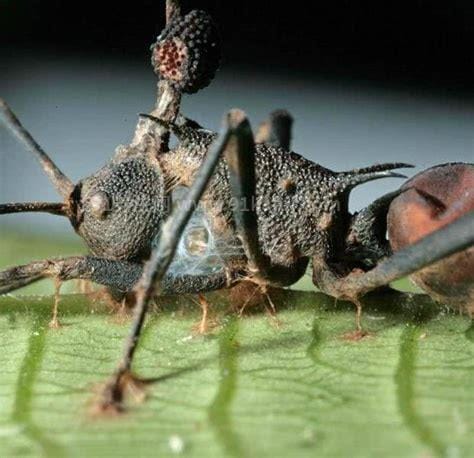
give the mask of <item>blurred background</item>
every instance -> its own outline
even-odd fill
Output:
[[[182,111],[211,129],[218,129],[223,112],[232,107],[244,108],[255,126],[274,108],[288,108],[295,117],[293,150],[330,168],[341,170],[386,161],[403,161],[415,164],[419,170],[444,161],[474,161],[474,3],[467,0],[434,1],[404,0],[382,2],[346,1],[316,2],[294,1],[285,3],[257,1],[224,2],[220,1],[183,1],[183,9],[202,8],[212,13],[220,27],[224,45],[224,59],[216,80],[206,89],[183,100]],[[129,142],[139,113],[150,109],[154,103],[156,80],[149,64],[149,47],[164,24],[164,1],[102,2],[95,1],[67,2],[56,0],[0,0],[0,96],[6,99],[22,121],[68,176],[76,180],[97,170],[111,155],[118,144]],[[35,161],[5,130],[0,128],[0,201],[58,200],[57,196]],[[54,216],[27,214],[0,217],[0,229],[6,232],[13,228],[38,232],[72,234],[68,221]],[[401,180],[387,179],[360,187],[353,193],[352,209],[361,207],[379,195],[398,186]]]

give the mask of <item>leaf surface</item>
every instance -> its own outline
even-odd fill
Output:
[[[82,295],[63,295],[60,305],[61,329],[49,329],[52,296],[0,296],[0,450],[2,456],[80,457],[85,456],[227,456],[231,457],[346,456],[369,457],[474,456],[472,441],[474,430],[474,329],[467,318],[449,312],[420,295],[372,297],[365,308],[364,323],[372,335],[356,342],[343,337],[355,327],[352,306],[338,303],[318,292],[288,292],[277,299],[279,325],[264,312],[250,313],[242,318],[226,310],[224,294],[209,295],[219,326],[208,336],[195,336],[192,330],[201,312],[192,297],[166,298],[161,303],[163,310],[150,314],[134,367],[141,377],[157,379],[147,387],[147,400],[141,404],[130,398],[128,414],[112,418],[91,415],[98,387],[108,378],[118,359],[130,323],[100,303]],[[1,264],[12,264],[21,252],[2,254]],[[28,243],[21,243],[26,258]]]

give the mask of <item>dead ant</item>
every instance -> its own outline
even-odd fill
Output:
[[[135,298],[133,324],[117,369],[105,389],[101,405],[103,410],[122,410],[124,386],[134,381],[131,365],[151,298],[157,294],[197,293],[229,287],[245,279],[261,288],[291,286],[305,273],[311,259],[314,283],[324,292],[336,298],[352,301],[357,307],[357,325],[360,330],[361,297],[397,279],[421,270],[455,253],[469,253],[471,268],[474,237],[474,213],[472,209],[472,164],[442,165],[437,175],[440,180],[447,167],[470,179],[463,184],[456,179],[447,194],[466,196],[466,204],[438,223],[449,202],[429,190],[423,179],[416,179],[406,187],[380,198],[358,213],[350,214],[348,207],[349,194],[354,187],[372,180],[388,177],[404,177],[393,170],[411,165],[400,163],[382,164],[344,172],[333,172],[290,151],[291,118],[287,112],[275,112],[259,130],[255,142],[248,119],[241,110],[232,110],[225,116],[223,130],[218,136],[179,114],[181,94],[195,92],[210,83],[219,65],[219,36],[209,14],[195,10],[182,16],[178,0],[166,0],[167,26],[152,47],[152,63],[159,78],[156,107],[149,115],[141,115],[131,145],[118,147],[113,159],[96,173],[73,184],[59,169],[21,124],[4,101],[0,101],[0,111],[8,128],[36,157],[63,199],[61,203],[17,203],[0,205],[0,214],[33,211],[47,212],[67,217],[89,248],[91,255],[39,261],[0,272],[0,293],[5,293],[47,277],[59,280],[86,279],[107,286],[117,295],[132,292]],[[196,244],[197,251],[209,245],[209,237],[239,247],[231,253],[224,253],[209,272],[195,274],[169,268],[198,203],[206,224],[204,244]],[[420,236],[410,238],[398,223],[400,211],[406,216],[409,235],[411,222],[425,214],[427,223],[411,229]],[[178,205],[170,209],[169,198],[178,185],[189,189]],[[464,280],[470,299],[463,305],[472,310],[472,267]],[[177,147],[169,148],[170,132],[178,138]],[[418,208],[412,207],[411,192],[422,201]],[[393,248],[386,238],[388,214],[389,218]],[[447,282],[443,272],[437,283]]]

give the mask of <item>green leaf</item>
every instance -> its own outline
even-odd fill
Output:
[[[0,456],[82,457],[87,456],[227,456],[231,457],[318,456],[398,456],[411,457],[434,456],[461,457],[474,456],[472,437],[474,430],[474,329],[467,318],[448,312],[420,295],[392,295],[373,297],[367,301],[363,322],[372,335],[356,342],[343,337],[354,328],[354,314],[351,305],[335,302],[321,293],[288,291],[273,298],[277,306],[279,326],[267,314],[257,311],[241,318],[226,310],[225,293],[208,295],[220,325],[208,336],[195,336],[191,329],[199,319],[199,308],[190,296],[161,300],[162,311],[150,314],[134,366],[136,374],[157,380],[147,387],[147,399],[141,405],[130,399],[128,413],[112,418],[90,414],[100,385],[107,379],[119,358],[129,324],[100,303],[79,295],[63,295],[60,305],[61,329],[48,328],[53,297],[0,296]],[[1,265],[27,261],[30,243],[22,242],[21,247],[1,257]],[[74,246],[44,243],[41,257],[74,250]]]

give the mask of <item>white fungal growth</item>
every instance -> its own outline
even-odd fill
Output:
[[[215,273],[221,271],[226,264],[226,260],[233,257],[242,255],[243,251],[239,241],[235,238],[224,238],[216,236],[213,232],[211,226],[204,213],[201,209],[197,208],[190,220],[180,240],[173,260],[168,269],[168,273],[173,276],[186,275],[203,275]]]

